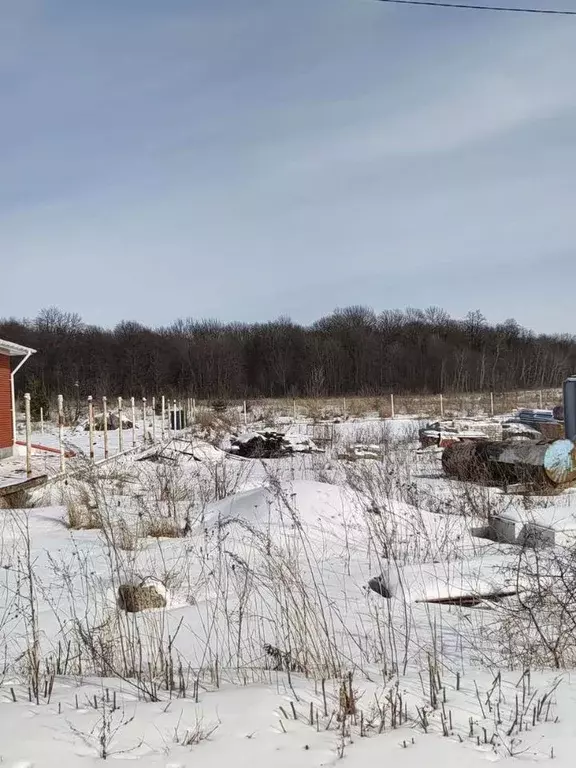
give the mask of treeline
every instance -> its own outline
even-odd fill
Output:
[[[434,307],[423,310],[387,310],[378,314],[362,306],[339,310],[307,327],[284,318],[263,324],[220,323],[216,321],[179,320],[170,327],[152,329],[135,322],[122,322],[111,330],[84,324],[79,316],[52,308],[42,310],[35,320],[0,319],[0,337],[38,350],[18,376],[18,389],[42,389],[49,396],[117,396],[193,396],[201,399],[299,396],[372,395],[386,393],[437,393],[558,387],[564,378],[576,370],[576,339],[571,336],[537,335],[519,326],[514,320],[490,326],[479,311],[469,312],[464,320],[453,319],[444,311]]]

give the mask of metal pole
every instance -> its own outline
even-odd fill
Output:
[[[24,394],[25,406],[26,434],[26,471],[27,477],[30,477],[32,473],[31,462],[31,412],[30,403],[31,397],[29,393]]]
[[[88,407],[89,429],[89,451],[90,459],[94,461],[94,423],[93,400],[92,396],[88,396]]]
[[[118,397],[118,420],[119,424],[118,445],[118,452],[121,453],[123,452],[123,425],[122,402],[122,397]]]
[[[144,398],[142,398],[142,404],[143,426],[143,441],[145,444],[146,440],[146,429],[147,413],[146,408],[147,400],[144,396]]]
[[[135,399],[132,395],[131,400],[132,422],[132,446],[135,447],[136,445],[136,416]]]
[[[156,399],[153,395],[152,402],[152,439],[155,444],[156,441]]]
[[[43,407],[40,407],[40,422],[41,434],[44,434],[44,414]]]
[[[58,396],[58,414],[59,436],[60,462],[60,469],[63,474],[65,471],[65,459],[64,436],[64,418],[63,401],[63,397],[60,393]]]
[[[104,458],[108,458],[108,422],[107,401],[107,397],[103,395],[102,399],[103,413],[103,426],[104,448]]]
[[[165,438],[165,397],[166,396],[162,395],[161,402],[161,439],[164,440]]]

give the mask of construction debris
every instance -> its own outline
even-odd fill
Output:
[[[500,423],[494,422],[467,420],[448,420],[429,423],[419,431],[420,447],[425,448],[432,446],[443,447],[459,442],[470,442],[500,438],[502,430]]]
[[[311,439],[304,435],[289,435],[269,429],[261,431],[248,433],[232,438],[230,452],[245,458],[275,459],[296,453],[310,453],[320,451]]]
[[[120,421],[118,417],[115,413],[107,413],[106,425],[108,430],[117,430],[119,427]],[[105,422],[104,415],[100,414],[95,416],[93,420],[93,429],[96,431],[104,431]],[[122,423],[123,429],[131,429],[133,425],[131,420],[123,416],[122,419]],[[84,424],[84,431],[89,431],[90,427],[88,419]]]
[[[557,487],[576,481],[576,460],[574,444],[568,440],[558,440],[553,443],[525,440],[498,442],[482,441],[474,443],[454,443],[445,449],[442,456],[442,466],[447,476],[460,480],[487,483],[497,485],[508,485],[514,483],[545,485]]]

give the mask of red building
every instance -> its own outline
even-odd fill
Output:
[[[19,368],[24,364],[35,350],[0,339],[0,459],[12,455],[15,438],[15,410],[14,377]],[[21,358],[13,363],[12,358]]]

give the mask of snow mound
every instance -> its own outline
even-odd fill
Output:
[[[407,602],[428,602],[453,601],[464,598],[480,599],[515,594],[518,585],[516,569],[517,559],[500,555],[439,563],[423,563],[416,565],[401,567],[391,562],[383,570],[380,582],[388,594],[385,596],[403,599]]]
[[[312,481],[301,480],[292,483],[282,482],[273,487],[264,486],[228,497],[222,501],[209,505],[204,517],[204,522],[207,530],[227,524],[237,522],[246,524],[254,528],[265,529],[269,527],[282,528],[301,528],[311,531],[328,531],[333,532],[360,522],[363,510],[358,497],[343,487],[336,485]]]

